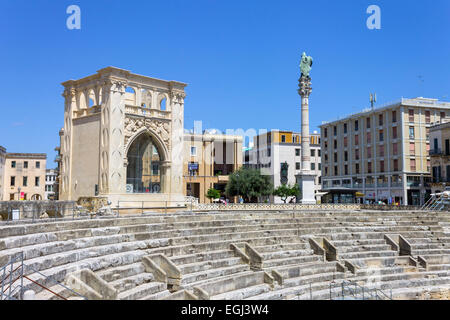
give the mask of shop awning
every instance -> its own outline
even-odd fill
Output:
[[[365,195],[363,193],[357,192],[355,194],[356,197],[364,197]]]

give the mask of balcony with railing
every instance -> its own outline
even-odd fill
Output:
[[[128,114],[142,116],[151,118],[170,119],[171,112],[170,111],[155,109],[136,106],[129,105],[125,105],[125,113]]]
[[[430,156],[443,155],[443,153],[441,149],[437,148],[435,149],[431,149],[429,150],[429,154]]]

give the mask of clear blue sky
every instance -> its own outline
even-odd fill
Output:
[[[300,99],[297,93],[300,54],[305,51],[314,58],[312,72],[313,90],[310,100],[310,122],[312,131],[324,120],[332,120],[339,116],[356,112],[368,106],[369,92],[377,92],[378,104],[406,97],[424,96],[450,101],[450,0],[419,1],[379,0],[303,1],[239,1],[223,0],[145,1],[91,0],[87,1],[43,0],[0,0],[0,93],[0,143],[10,152],[44,152],[48,154],[49,167],[54,167],[54,148],[59,142],[58,132],[63,124],[63,102],[61,82],[89,75],[104,67],[112,65],[145,75],[188,83],[185,105],[185,128],[192,128],[194,120],[203,120],[203,128],[234,129],[282,129],[300,131]],[[381,9],[381,30],[370,30],[366,27],[367,7],[376,3]],[[66,9],[71,3],[81,7],[81,30],[68,30]]]

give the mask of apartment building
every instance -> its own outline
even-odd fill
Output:
[[[199,202],[204,203],[211,202],[206,196],[208,189],[213,188],[220,191],[223,197],[225,197],[224,191],[230,174],[242,167],[242,143],[243,139],[242,136],[228,135],[210,133],[206,132],[197,134],[189,132],[184,133],[184,152],[183,175],[184,191],[186,196],[192,196],[199,199]],[[232,203],[237,199],[229,199]]]
[[[4,174],[5,170],[6,154],[6,150],[4,147],[0,146],[0,201],[3,201],[4,189]]]
[[[3,200],[41,200],[45,199],[45,187],[46,165],[46,154],[36,153],[6,153],[3,181]]]
[[[56,200],[57,194],[57,185],[58,173],[57,169],[48,169],[46,170],[45,183],[45,200]]]
[[[380,201],[391,203],[421,205],[431,192],[430,185],[431,180],[430,141],[430,127],[434,124],[441,123],[450,117],[450,103],[421,97],[413,99],[405,99],[377,108],[370,108],[336,121],[324,123],[320,126],[321,130],[322,165],[322,190],[329,193],[325,198],[327,202],[358,202],[371,203]]]
[[[300,174],[301,166],[301,134],[291,131],[272,130],[266,133],[253,137],[253,148],[245,152],[245,164],[247,167],[259,169],[262,174],[270,176],[273,184],[275,188],[281,185],[281,166],[284,162],[288,164],[287,184],[292,185],[296,184],[296,175]],[[314,132],[310,137],[311,166],[310,170],[316,173],[315,184],[315,193],[318,193],[321,188],[321,159],[320,134]],[[273,203],[283,203],[280,197],[271,196],[269,200]]]
[[[430,137],[431,147],[430,151],[432,180],[431,183],[431,192],[434,193],[444,191],[446,187],[450,186],[450,122],[445,122],[432,126],[430,129]]]

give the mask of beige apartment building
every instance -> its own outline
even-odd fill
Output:
[[[186,196],[191,196],[197,198],[202,203],[207,203],[211,201],[205,196],[209,188],[213,188],[220,191],[222,196],[226,197],[224,193],[230,174],[242,167],[242,144],[243,140],[242,136],[217,134],[213,134],[206,132],[202,134],[197,134],[186,132],[184,136],[184,158],[183,169],[184,191]],[[236,199],[228,199],[232,202]]]
[[[4,147],[0,146],[0,201],[3,201],[4,191],[4,176],[6,157],[6,150]]]
[[[431,186],[431,193],[441,192],[445,190],[445,188],[450,186],[450,122],[445,122],[440,124],[435,125],[430,128],[430,137],[431,147],[430,152],[432,177]]]
[[[34,153],[5,153],[5,160],[3,180],[3,201],[14,200],[44,200],[45,196],[46,154]]]
[[[413,99],[403,99],[391,104],[373,109],[369,108],[360,113],[354,114],[336,121],[321,124],[322,172],[322,188],[324,192],[328,192],[327,202],[378,202],[419,205],[424,203],[424,199],[431,193],[430,184],[431,180],[430,141],[430,129],[433,124],[441,123],[450,116],[450,103],[421,97]]]
[[[259,169],[262,174],[270,176],[275,189],[281,185],[281,164],[288,163],[287,178],[287,184],[292,185],[296,184],[296,176],[301,172],[301,134],[291,131],[270,130],[269,132],[258,135],[253,138],[253,146],[250,150],[246,151],[244,164],[248,167]],[[321,158],[320,135],[315,131],[310,137],[311,168],[307,168],[316,174],[314,185],[314,191],[316,195],[316,200],[320,201],[321,177]],[[280,197],[269,196],[272,203],[283,203]]]

